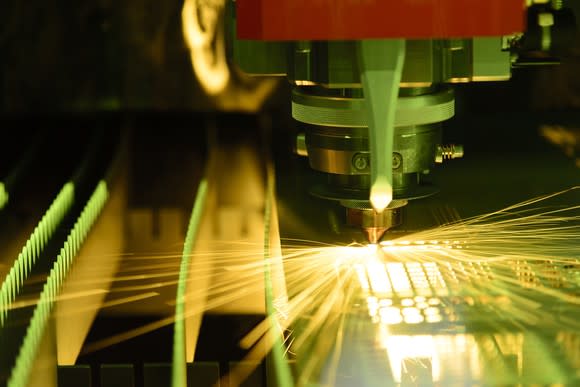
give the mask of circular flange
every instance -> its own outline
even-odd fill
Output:
[[[364,201],[356,200],[340,200],[340,204],[344,207],[352,209],[365,210],[372,210],[373,208],[369,200],[362,200]],[[392,210],[406,206],[408,204],[408,200],[402,199],[394,199],[389,204],[386,209]]]
[[[366,110],[364,98],[352,98],[316,95],[308,94],[298,88],[294,88],[292,92],[292,115],[294,119],[307,124],[340,127],[368,127]],[[397,103],[395,126],[408,126],[429,124],[444,121],[454,116],[454,97],[452,89],[445,89],[435,93],[406,97],[399,97]]]
[[[367,190],[341,188],[339,187],[335,187],[325,184],[317,184],[311,187],[310,192],[313,196],[323,199],[345,202],[364,202],[369,200],[369,191]],[[412,200],[425,198],[433,195],[439,191],[437,187],[434,185],[423,183],[419,185],[404,189],[393,191],[393,200]]]

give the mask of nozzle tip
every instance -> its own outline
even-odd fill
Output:
[[[387,228],[379,227],[369,227],[363,229],[368,240],[369,244],[373,245],[379,243],[380,240],[383,236],[387,230]]]

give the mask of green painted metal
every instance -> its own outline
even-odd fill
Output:
[[[0,327],[4,325],[10,306],[21,289],[25,280],[35,264],[43,249],[71,207],[74,201],[74,184],[68,181],[62,188],[36,227],[24,246],[21,251],[3,282],[0,288]],[[0,203],[2,201],[0,192]]]
[[[188,276],[192,250],[198,233],[206,201],[207,191],[207,180],[202,180],[199,185],[194,204],[187,231],[180,264],[179,281],[177,287],[174,332],[172,371],[172,387],[182,387],[187,385],[187,378],[185,336],[185,299],[187,288],[187,280]]]
[[[81,246],[92,226],[99,215],[109,196],[106,181],[100,181],[71,230],[50,272],[35,308],[7,384],[8,387],[25,387],[32,371],[32,367],[47,324],[56,300],[66,277]],[[48,239],[45,233],[38,237],[45,243]],[[54,216],[63,214],[65,209],[61,208]],[[71,187],[67,190],[72,190],[72,183],[68,183],[65,187]]]
[[[273,172],[268,173],[267,194],[265,207],[264,252],[264,276],[265,288],[266,318],[270,321],[272,330],[276,325],[276,309],[274,305],[274,293],[273,289],[270,247],[270,232],[272,219],[273,203],[275,199],[275,180]],[[267,381],[268,384],[279,387],[290,387],[294,386],[292,373],[285,355],[286,351],[283,343],[281,339],[281,333],[275,332],[277,336],[275,340],[270,354],[275,378],[274,384],[270,384],[272,381]]]

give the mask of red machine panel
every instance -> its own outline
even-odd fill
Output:
[[[237,30],[239,39],[272,40],[343,40],[373,38],[444,38],[504,35],[523,31],[525,15],[525,0],[237,0]]]

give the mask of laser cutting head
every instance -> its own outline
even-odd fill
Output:
[[[233,54],[236,63],[248,73],[285,75],[293,86],[291,98],[293,118],[298,122],[302,132],[297,141],[299,153],[308,157],[310,167],[320,173],[320,180],[310,188],[311,195],[339,203],[345,210],[344,224],[361,226],[370,243],[378,241],[384,232],[401,224],[403,207],[411,201],[432,195],[438,190],[424,181],[434,163],[463,156],[463,147],[441,144],[442,122],[454,116],[454,96],[450,83],[509,80],[512,66],[518,58],[515,47],[522,47],[525,11],[521,0],[477,0],[467,9],[457,8],[453,0],[426,0],[419,5],[414,1],[352,3],[348,1],[329,2],[327,7],[303,2],[255,0],[237,4],[237,37],[234,41]],[[548,5],[539,12],[551,12]],[[545,27],[542,34],[550,33]]]
[[[354,208],[355,204],[349,204],[345,203],[347,224],[353,226],[362,228],[364,234],[368,242],[372,244],[378,243],[385,233],[385,232],[394,227],[399,226],[402,222],[402,208],[407,204],[407,200],[392,200],[387,207],[380,213],[375,210],[370,206],[365,206],[361,203],[358,208]]]
[[[300,122],[305,135],[300,141],[301,154],[308,156],[310,168],[323,173],[320,181],[311,187],[310,192],[317,197],[338,202],[345,209],[347,225],[361,227],[371,243],[376,243],[386,231],[401,224],[403,207],[410,201],[432,195],[437,191],[435,187],[426,183],[422,180],[436,161],[441,140],[441,121],[453,117],[454,107],[453,93],[449,88],[441,87],[409,88],[400,90],[395,112],[393,142],[390,163],[391,197],[382,211],[377,211],[371,203],[372,169],[373,154],[370,148],[371,142],[367,111],[362,88],[339,89],[310,88],[294,89],[292,96],[293,117]],[[375,153],[386,151],[379,146]]]

